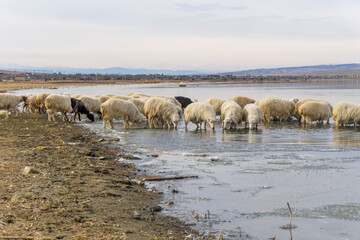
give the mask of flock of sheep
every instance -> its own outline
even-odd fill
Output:
[[[296,118],[305,125],[314,122],[321,124],[333,117],[336,127],[354,123],[355,129],[360,122],[360,105],[344,102],[337,103],[333,108],[328,101],[308,98],[300,100],[296,99],[286,99],[275,97],[266,97],[257,101],[243,96],[234,97],[227,100],[214,98],[210,98],[204,102],[194,102],[189,98],[180,96],[176,97],[155,96],[139,93],[132,93],[122,96],[110,94],[90,96],[80,95],[67,95],[43,93],[36,95],[19,96],[11,93],[0,93],[0,110],[5,110],[7,118],[10,111],[19,112],[18,105],[23,101],[23,111],[44,114],[48,111],[48,121],[55,120],[55,113],[61,113],[63,120],[75,121],[76,117],[81,121],[80,114],[86,114],[87,118],[93,121],[97,118],[102,118],[105,129],[107,121],[113,129],[113,119],[122,119],[125,129],[135,124],[141,127],[150,127],[172,128],[176,129],[183,111],[186,131],[189,122],[196,124],[197,128],[201,128],[203,122],[205,130],[207,124],[214,130],[216,117],[220,115],[223,129],[235,128],[245,122],[245,128],[254,129],[263,121],[283,121]]]

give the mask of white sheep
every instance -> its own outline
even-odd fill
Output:
[[[27,101],[27,97],[25,96],[20,96],[10,93],[0,93],[0,109],[5,110],[6,110],[6,118],[8,118],[9,112],[14,111],[18,116],[19,111],[17,107],[21,102],[25,102]]]
[[[222,105],[226,100],[215,98],[210,98],[206,100],[206,103],[211,105],[213,108],[217,116],[220,115],[221,115],[221,107]]]
[[[70,96],[64,95],[54,94],[50,94],[45,100],[45,106],[48,111],[48,121],[52,121],[51,120],[55,121],[55,113],[59,111],[62,115],[62,120],[64,121],[68,119],[69,119],[70,122],[72,119],[71,113],[72,111],[71,100]],[[67,118],[67,113],[69,114],[69,118]]]
[[[102,103],[103,103],[109,99],[111,98],[108,96],[101,95],[101,96],[95,98],[98,98],[101,102]]]
[[[333,118],[335,122],[335,126],[338,127],[339,125],[344,126],[344,124],[350,124],[354,123],[355,127],[356,127],[359,122],[360,118],[360,107],[357,105],[351,103],[345,102],[340,102],[336,104],[335,104],[333,108]]]
[[[323,120],[327,120],[328,123],[330,118],[331,118],[332,114],[331,108],[329,107],[327,103],[318,101],[308,101],[304,103],[298,108],[299,119],[303,118],[302,119],[304,124],[308,124],[313,121],[318,121],[318,123],[323,123]]]
[[[125,100],[128,100],[132,98],[132,97],[127,96],[115,95],[115,96],[110,97],[112,98]]]
[[[255,103],[255,100],[254,99],[243,96],[238,96],[236,97],[231,98],[228,100],[232,100],[234,101],[238,104],[239,104],[242,109],[244,109],[244,107],[248,104]]]
[[[144,97],[148,98],[151,97],[150,95],[141,93],[135,93],[131,92],[133,93],[129,93],[124,96],[129,96],[133,98],[137,98]]]
[[[45,100],[50,94],[51,93],[41,93],[37,95],[35,99],[35,103],[39,106],[39,113],[44,113],[44,114],[46,113]]]
[[[133,102],[141,113],[145,115],[144,110],[144,106],[146,101],[144,101],[140,98],[132,98],[127,101]]]
[[[176,108],[179,113],[180,115],[182,111],[182,107],[181,105],[174,97],[160,96],[153,96],[155,97],[164,99],[174,104]]]
[[[261,123],[263,119],[263,116],[261,108],[255,104],[248,104],[244,107],[243,112],[243,118],[245,122],[245,127],[246,129],[248,123],[249,125],[249,129],[259,128],[258,127],[258,123]]]
[[[32,97],[34,101],[36,97],[36,95],[35,94],[31,94],[31,93],[27,95],[27,101],[24,102],[22,108],[22,112],[29,112],[30,106],[30,102],[32,101]]]
[[[100,106],[102,103],[99,99],[94,97],[88,96],[80,96],[78,99],[82,101],[87,109],[95,115],[96,114],[101,115],[100,108]]]
[[[240,125],[243,117],[243,113],[242,109],[239,104],[232,100],[227,100],[222,104],[221,109],[221,113],[222,125],[223,129],[236,128],[238,124],[239,125]]]
[[[39,111],[39,107],[40,107],[36,101],[36,99],[37,95],[33,94],[30,96],[28,96],[28,102],[27,111],[28,113],[30,109],[34,114],[37,110],[39,114],[40,113]]]
[[[204,128],[206,131],[206,123],[208,123],[213,130],[215,127],[216,115],[215,111],[211,105],[206,103],[204,103],[196,102],[189,105],[187,107],[184,112],[185,128],[186,131],[187,129],[187,125],[190,121],[196,124],[198,130],[199,126],[199,122],[200,124],[200,130],[201,128],[202,122],[204,122]]]
[[[77,99],[82,96],[84,95],[78,94],[74,94],[76,95],[72,95],[71,97]],[[95,97],[95,96],[94,95],[94,97]]]
[[[332,105],[328,102],[324,100],[309,98],[305,98],[307,99],[303,99],[296,101],[295,105],[295,109],[296,113],[299,123],[301,122],[301,117],[299,113],[299,107],[303,104],[307,102],[312,101],[322,102],[326,104],[327,104],[330,109],[331,113],[332,111]],[[329,124],[329,121],[326,122]]]
[[[287,119],[287,118],[295,115],[295,105],[294,101],[292,101],[276,97],[269,96],[262,99],[254,103],[257,105],[261,108],[263,115],[264,120],[268,122],[269,122],[271,117],[275,118],[279,118],[280,122]]]
[[[170,129],[170,123],[172,123],[173,124],[175,129],[177,129],[177,125],[180,119],[180,116],[176,107],[173,103],[165,98],[153,97],[151,97],[145,102],[144,107],[144,112],[148,119],[149,126],[151,129],[153,124],[156,129],[157,127],[155,120],[156,120],[161,123],[165,123],[167,124],[169,129]]]
[[[141,125],[146,124],[146,117],[142,114],[139,111],[135,105],[135,104],[129,101],[120,99],[109,99],[109,100],[101,104],[100,109],[102,114],[103,120],[103,127],[105,130],[106,126],[106,122],[109,121],[109,123],[112,130],[113,128],[112,120],[121,118],[123,121],[124,128],[128,128],[134,123]]]

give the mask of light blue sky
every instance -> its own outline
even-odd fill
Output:
[[[360,1],[356,0],[297,0],[256,0],[252,1],[232,0],[209,0],[205,1],[185,0],[174,1],[170,0],[104,0],[100,1],[78,0],[0,0],[0,65],[12,63],[35,66],[58,66],[99,68],[114,67],[165,69],[177,70],[181,69],[217,71],[226,71],[256,68],[360,62]]]

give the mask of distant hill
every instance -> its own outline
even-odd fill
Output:
[[[162,70],[144,69],[142,68],[138,69],[134,69],[118,67],[106,68],[102,69],[88,68],[79,68],[48,66],[50,67],[36,67],[28,66],[13,64],[9,64],[5,66],[0,66],[0,69],[4,70],[13,71],[27,72],[50,73],[56,73],[60,72],[64,74],[112,74],[126,75],[145,74],[153,74],[176,75],[193,75],[204,74],[199,71],[187,70]]]
[[[345,70],[349,70],[360,69],[360,64],[356,64],[354,63],[352,64],[348,64],[326,65],[317,65],[311,66],[289,67],[278,68],[262,69],[256,69],[230,72],[218,73],[221,75],[255,75],[276,74],[293,74],[297,73],[314,72],[319,72]]]

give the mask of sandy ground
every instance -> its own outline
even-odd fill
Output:
[[[190,235],[197,239],[207,239],[188,228],[179,220],[159,214],[161,198],[161,194],[149,192],[146,188],[131,180],[136,177],[137,171],[133,165],[116,161],[120,156],[131,159],[132,155],[112,144],[116,139],[102,139],[75,123],[63,122],[48,122],[46,115],[32,114],[23,113],[18,116],[12,115],[7,120],[0,116],[0,174],[1,178],[0,199],[0,239],[194,239]]]

